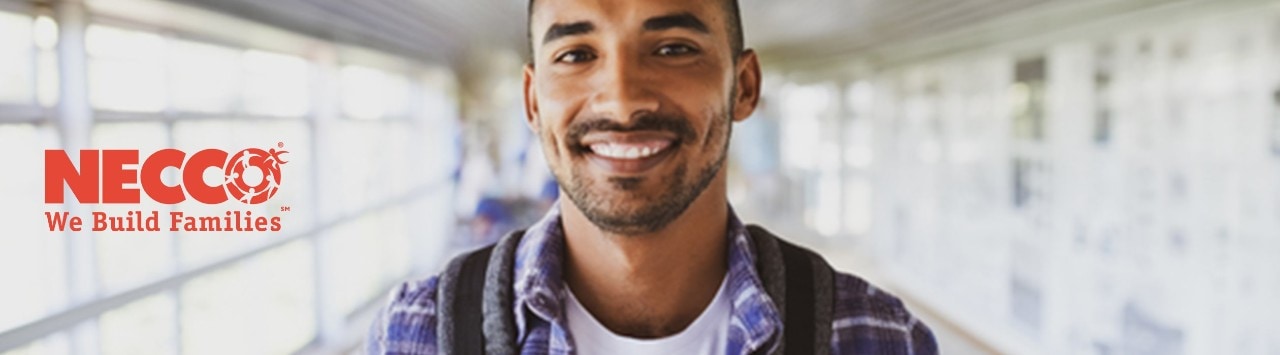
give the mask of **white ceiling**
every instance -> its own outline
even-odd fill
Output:
[[[896,42],[955,29],[1035,5],[1061,0],[800,0],[788,1],[743,0],[743,15],[749,42],[767,55],[780,58],[797,57],[805,58],[849,54],[883,44]]]
[[[424,61],[457,65],[471,61],[477,47],[525,49],[525,0],[169,0],[192,4],[320,37],[399,54]],[[807,59],[852,54],[878,46],[948,31],[1048,2],[1066,2],[1072,0],[791,0],[787,1],[741,0],[747,42],[769,60]],[[1137,0],[1113,0],[1117,3]]]

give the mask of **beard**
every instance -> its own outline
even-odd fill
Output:
[[[553,171],[569,199],[579,208],[586,218],[603,231],[619,235],[637,235],[655,232],[664,228],[681,215],[710,184],[723,167],[726,160],[732,121],[728,115],[731,110],[712,113],[714,120],[704,141],[700,142],[684,117],[649,115],[638,117],[630,127],[623,127],[612,121],[604,120],[594,120],[577,123],[570,127],[565,141],[572,147],[580,147],[576,142],[588,132],[602,130],[625,131],[654,130],[665,130],[675,133],[680,140],[669,149],[684,149],[683,145],[709,144],[719,137],[723,137],[723,144],[693,150],[703,154],[715,154],[714,158],[702,166],[681,165],[675,168],[672,173],[657,177],[660,190],[654,193],[645,193],[640,188],[645,179],[655,177],[610,177],[601,182],[593,178],[584,171],[587,167],[571,164],[567,172],[557,169]],[[691,174],[690,169],[697,169]]]

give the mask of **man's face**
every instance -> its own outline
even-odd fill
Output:
[[[682,213],[718,175],[725,159],[732,121],[745,119],[756,105],[760,71],[753,53],[744,53],[736,66],[725,25],[727,15],[720,0],[691,1],[687,0],[631,1],[617,0],[537,0],[531,18],[532,64],[525,68],[525,103],[530,125],[539,136],[549,165],[571,201],[595,225],[608,232],[629,235],[658,231]]]

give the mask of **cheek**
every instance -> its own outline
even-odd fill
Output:
[[[567,131],[564,127],[554,126],[552,123],[544,122],[539,135],[541,147],[547,164],[554,171],[568,172],[569,167],[574,163],[573,161],[575,154],[570,147],[566,146],[565,136]]]
[[[686,111],[700,116],[701,128],[704,133],[702,144],[716,148],[712,143],[722,140],[725,132],[732,100],[732,81],[726,81],[723,76],[711,74],[701,74],[698,80],[686,80],[677,85],[673,85],[676,89],[671,97],[682,100],[685,107],[697,107],[696,110]]]
[[[728,137],[728,129],[726,121],[723,117],[724,113],[720,110],[714,110],[710,114],[709,124],[705,138],[703,150],[711,159],[718,159],[715,155],[723,148]]]
[[[567,155],[567,152],[562,144],[561,135],[551,127],[544,127],[542,129],[541,137],[544,153],[550,160],[555,161],[560,159]]]
[[[541,136],[542,144],[546,155],[551,158],[558,158],[561,154],[559,147],[559,141],[554,134],[548,132],[552,132],[544,128]]]
[[[572,102],[583,96],[589,94],[591,87],[586,79],[579,76],[554,73],[545,73],[538,77],[537,89],[539,94],[540,103],[545,103],[553,105]]]
[[[563,145],[563,139],[572,120],[575,106],[581,100],[577,100],[572,88],[566,88],[567,85],[560,85],[547,82],[557,82],[561,80],[544,80],[542,84],[538,86],[539,128],[545,146],[558,158],[568,153]]]
[[[722,95],[709,95],[704,98],[703,107],[699,113],[699,123],[702,134],[700,143],[703,151],[710,152],[718,150],[727,138],[728,132],[728,125],[730,121],[728,114],[731,105],[729,103],[728,98]]]

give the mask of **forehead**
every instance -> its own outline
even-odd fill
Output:
[[[645,20],[652,17],[681,13],[692,14],[705,23],[713,34],[724,32],[725,14],[721,0],[534,0],[529,23],[535,43],[540,40],[543,31],[554,24],[581,22],[590,22],[599,29],[633,30],[640,28]]]

